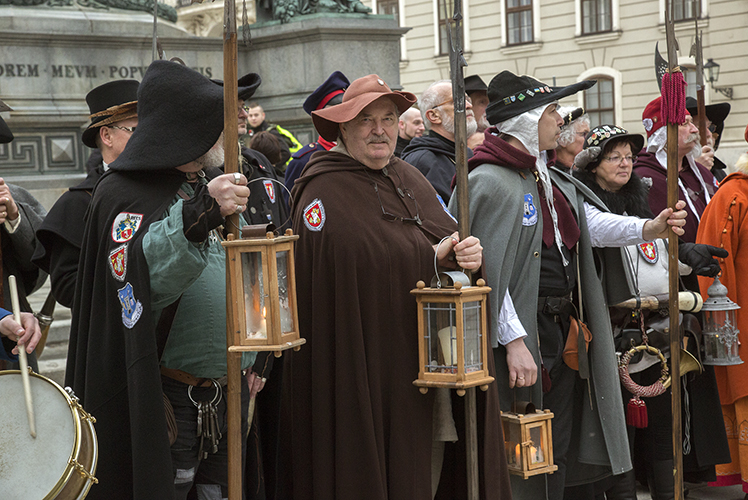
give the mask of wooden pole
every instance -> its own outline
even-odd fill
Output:
[[[681,389],[680,368],[677,354],[681,349],[678,295],[679,286],[678,263],[678,238],[671,227],[668,232],[669,244],[668,260],[669,268],[669,334],[671,355],[670,360],[672,384],[671,393],[674,496],[675,500],[683,500],[683,470],[681,404]],[[678,199],[678,178],[680,166],[678,159],[678,124],[667,123],[667,205],[674,210]],[[666,25],[669,71],[672,76],[677,68],[677,42],[674,31],[671,0],[667,0],[666,5]]]
[[[449,25],[448,33],[450,49],[450,64],[453,98],[455,137],[456,194],[458,203],[458,226],[460,241],[470,236],[470,226],[468,180],[466,114],[466,98],[464,82],[463,68],[467,65],[462,52],[463,44],[461,0],[454,0],[454,8],[453,23]],[[465,401],[465,426],[467,482],[467,500],[479,500],[479,481],[478,460],[476,387],[466,388]],[[470,277],[470,272],[466,270],[466,274]]]
[[[35,416],[33,407],[33,403],[30,385],[30,377],[29,373],[26,349],[26,345],[18,345],[18,357],[25,399],[30,436],[36,438]],[[20,325],[22,325],[20,304],[17,289],[16,277],[13,275],[9,275],[9,286],[11,295],[12,309],[14,320]]]
[[[702,37],[700,35],[698,27],[698,20],[694,18],[695,28],[695,39],[691,55],[695,58],[696,64],[697,119],[696,121],[700,136],[700,142],[702,146],[707,145],[707,137],[706,132],[707,128],[706,123],[707,118],[705,108],[703,62]]]
[[[235,0],[224,0],[224,37],[223,41],[224,93],[224,152],[225,156],[224,173],[239,172],[238,117],[238,84],[236,11]],[[241,433],[241,352],[231,352],[227,351],[227,420],[229,500],[242,500],[242,479],[243,475],[241,451],[241,441],[243,437]],[[226,273],[226,320],[227,346],[233,345],[233,332],[235,328],[234,311],[238,310],[234,303],[242,298],[232,294],[231,279],[227,252]],[[236,238],[239,238],[239,215],[231,215],[226,218],[228,232]]]

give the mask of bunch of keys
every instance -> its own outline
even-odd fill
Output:
[[[188,395],[193,404],[197,407],[198,411],[197,420],[197,437],[200,437],[200,449],[199,453],[204,460],[209,454],[218,452],[218,444],[222,436],[218,422],[217,407],[222,398],[222,391],[220,385],[214,380],[212,380],[216,393],[211,402],[204,401],[196,402],[192,397],[192,385],[188,389]]]

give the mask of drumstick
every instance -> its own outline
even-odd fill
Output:
[[[35,420],[28,368],[27,354],[24,346],[18,346],[18,356],[20,367],[25,398],[27,414],[29,425],[30,435],[34,438],[36,438]],[[8,277],[11,296],[12,309],[15,321],[21,326],[21,314],[17,289],[16,278],[13,274]]]

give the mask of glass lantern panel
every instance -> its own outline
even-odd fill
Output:
[[[242,265],[245,307],[245,317],[248,339],[267,339],[266,311],[266,294],[264,288],[262,262],[262,254],[259,252],[250,252],[248,253],[242,253]]]
[[[289,299],[288,277],[289,259],[289,251],[276,252],[278,286],[280,311],[281,332],[286,333],[295,331],[295,326],[293,323],[293,316],[291,310],[292,305]]]
[[[508,466],[521,467],[521,441],[522,443],[520,424],[503,421],[503,427],[505,443],[505,450]]]
[[[528,449],[529,461],[530,465],[537,464],[545,462],[545,449],[544,451],[545,442],[543,434],[543,426],[536,426],[528,429],[530,433],[530,445]]]
[[[456,309],[453,303],[428,303],[424,304],[424,321],[426,326],[425,341],[427,365],[425,368],[426,372],[437,373],[457,373],[457,344]]]
[[[465,373],[469,373],[483,370],[483,365],[481,357],[481,301],[463,303],[464,347],[465,345],[464,356]]]

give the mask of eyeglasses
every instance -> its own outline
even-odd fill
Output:
[[[118,126],[112,125],[108,125],[109,128],[117,129],[127,131],[131,133],[133,133],[136,129],[137,126],[130,127]]]
[[[715,133],[717,129],[717,126],[714,124],[712,124],[707,127],[708,129],[711,133]]]
[[[399,187],[397,189],[398,194],[403,198],[406,196],[414,202],[416,211],[415,217],[404,217],[395,215],[385,210],[379,194],[378,184],[373,180],[373,184],[382,212],[382,218],[388,222],[393,222],[400,221],[404,223],[412,223],[421,226],[422,222],[420,216],[417,202],[411,190],[408,188],[403,189]]]
[[[612,155],[614,156],[603,157],[603,159],[611,162],[617,164],[621,164],[623,160],[626,160],[627,162],[632,164],[637,161],[637,156],[635,155],[619,156],[621,155]]]
[[[450,99],[434,106],[429,109],[433,109],[432,110],[444,105],[448,104],[453,102],[454,98],[450,98]],[[472,99],[466,94],[465,98],[466,102],[472,105]]]

